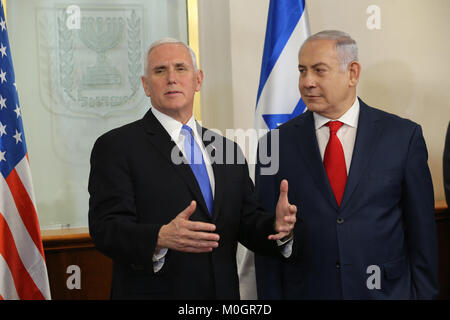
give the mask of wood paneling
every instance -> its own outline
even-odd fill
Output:
[[[42,236],[51,291],[52,299],[59,300],[88,300],[93,299],[98,300],[109,299],[110,295],[110,287],[112,272],[112,261],[95,249],[93,242],[89,235],[87,228],[78,228],[76,229],[54,230],[42,230]],[[67,282],[73,283],[74,271],[68,270],[69,266],[75,266],[79,267],[80,289],[75,288],[69,289]]]

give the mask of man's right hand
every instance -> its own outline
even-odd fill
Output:
[[[212,233],[216,228],[214,224],[191,221],[189,219],[196,209],[196,201],[191,201],[190,205],[180,213],[169,223],[167,225],[163,225],[159,231],[157,244],[155,252],[157,252],[162,248],[167,248],[179,251],[195,253],[209,252],[218,247],[219,235],[215,233]]]

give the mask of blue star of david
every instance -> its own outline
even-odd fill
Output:
[[[301,98],[291,114],[263,114],[262,116],[267,125],[270,130],[277,128],[278,126],[299,115],[302,114],[306,107],[306,106]]]

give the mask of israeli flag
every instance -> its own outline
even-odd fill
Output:
[[[304,0],[270,0],[264,48],[257,99],[255,119],[255,129],[273,129],[292,118],[303,113],[306,107],[300,96],[298,85],[299,74],[298,69],[298,51],[304,41],[310,34],[309,24]]]
[[[310,35],[309,24],[304,0],[270,0],[265,41],[257,99],[255,118],[255,129],[272,129],[305,111],[305,105],[300,96],[298,85],[299,76],[298,67],[298,52],[305,39]],[[257,299],[254,260],[254,253],[239,244],[238,253],[238,269],[240,284],[241,300]],[[253,166],[249,164],[250,170],[250,175],[254,176]],[[256,157],[256,153],[249,156]]]

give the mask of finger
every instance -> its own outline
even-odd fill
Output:
[[[202,241],[196,240],[184,239],[178,243],[178,250],[182,250],[186,248],[194,248],[202,250],[209,249],[213,249],[218,247],[218,242],[214,241]]]
[[[195,231],[205,231],[210,232],[215,231],[216,227],[214,224],[204,222],[194,221],[187,221],[185,222],[185,226],[188,230]]]
[[[189,206],[184,209],[178,216],[183,218],[185,219],[189,219],[191,215],[195,212],[196,206],[196,201],[193,200],[189,205]]]
[[[296,220],[296,216],[294,215],[290,215],[292,216],[285,216],[284,218],[284,222],[286,222],[288,224],[295,224]]]
[[[297,207],[294,205],[289,205],[289,210],[290,214],[296,215],[295,214],[297,213]]]
[[[289,225],[286,225],[278,227],[276,231],[279,233],[290,233],[293,229],[293,224]]]
[[[269,235],[268,238],[270,240],[280,240],[287,236],[290,233],[281,232],[273,235]]]
[[[210,247],[206,248],[188,247],[184,247],[184,248],[179,249],[179,251],[190,253],[205,253],[212,252],[214,248]]]
[[[216,242],[220,240],[220,236],[217,234],[216,233],[202,232],[187,230],[186,230],[184,234],[184,237],[191,240],[198,241],[198,240],[203,241],[212,241]]]
[[[280,190],[279,201],[284,200],[282,201],[286,201],[288,200],[287,196],[288,190],[288,181],[285,179],[283,179],[280,184]]]

